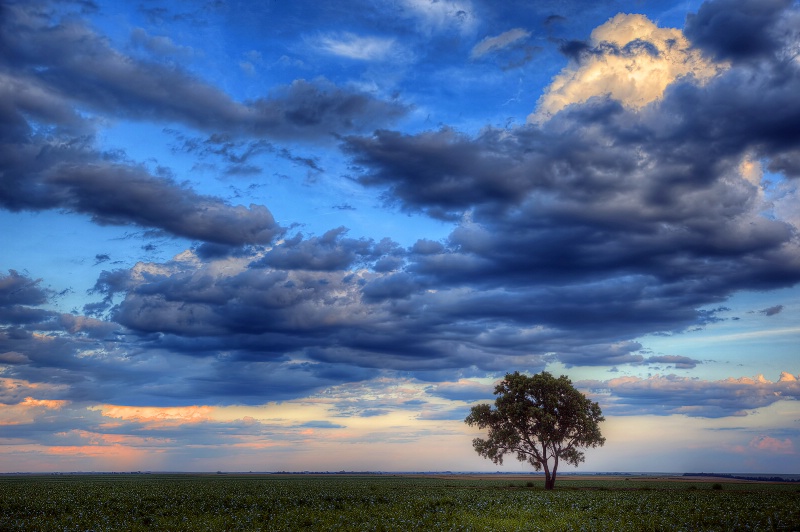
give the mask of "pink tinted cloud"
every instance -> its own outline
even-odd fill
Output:
[[[707,417],[712,418],[747,415],[749,411],[768,406],[779,401],[800,399],[800,380],[791,373],[783,372],[777,382],[770,381],[761,374],[755,377],[729,378],[724,380],[710,381],[674,375],[657,375],[647,378],[628,376],[602,381],[585,381],[577,383],[580,388],[589,388],[604,407],[608,407],[608,412],[623,415],[650,413],[663,415],[680,414],[696,417]]]
[[[762,436],[755,437],[750,443],[750,447],[763,451],[780,454],[794,454],[794,449],[793,442],[789,439],[780,440],[769,436]]]

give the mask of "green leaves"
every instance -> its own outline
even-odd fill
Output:
[[[591,401],[575,388],[566,376],[556,378],[546,371],[530,376],[516,372],[507,374],[495,389],[495,407],[485,404],[475,405],[465,420],[468,425],[489,430],[487,439],[477,438],[473,441],[473,446],[478,454],[500,465],[505,454],[514,453],[519,461],[528,461],[537,471],[544,468],[548,485],[552,487],[560,459],[575,466],[584,461],[585,456],[578,448],[603,446],[605,439],[600,432],[599,423],[604,421],[599,404]]]

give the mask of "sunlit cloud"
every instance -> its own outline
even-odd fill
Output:
[[[724,69],[724,65],[715,64],[704,58],[700,51],[695,49],[678,28],[660,28],[643,15],[620,13],[592,31],[586,49],[556,76],[539,100],[536,111],[528,117],[528,122],[541,123],[571,104],[583,103],[593,97],[609,97],[630,108],[637,109],[661,98],[666,88],[675,81],[684,78],[690,78],[699,83],[705,82]]]
[[[35,399],[31,397],[26,397],[20,404],[21,406],[28,407],[43,407],[47,409],[59,409],[63,406],[68,403],[68,401],[62,400],[43,400]]]
[[[103,416],[128,421],[133,421],[154,426],[162,426],[192,423],[200,423],[212,420],[215,409],[210,406],[170,407],[138,407],[111,405],[102,405],[90,408],[100,411]]]
[[[27,396],[20,402],[16,404],[4,404],[0,403],[0,426],[5,425],[19,425],[35,423],[38,418],[53,411],[57,411],[69,403],[70,401],[60,400],[37,399]]]

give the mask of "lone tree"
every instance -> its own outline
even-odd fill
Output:
[[[473,446],[480,455],[491,460],[496,464],[502,464],[504,454],[515,453],[519,461],[527,461],[538,471],[545,470],[545,489],[553,489],[560,460],[576,466],[586,458],[578,448],[599,447],[605,443],[598,426],[604,419],[598,403],[592,402],[574,387],[569,379],[563,375],[557,379],[547,372],[529,376],[517,372],[507,374],[502,382],[496,386],[494,393],[497,397],[494,410],[488,403],[474,406],[465,421],[468,425],[489,428],[488,439],[477,438],[473,440]]]

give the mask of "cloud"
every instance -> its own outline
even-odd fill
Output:
[[[779,382],[795,382],[799,379],[792,374],[788,372],[782,372],[779,379]]]
[[[2,376],[0,380],[0,404],[9,405],[17,405],[17,410],[14,414],[21,414],[28,418],[30,410],[58,409],[65,403],[61,400],[51,399],[37,399],[33,397],[51,397],[62,391],[63,387],[56,384],[33,382],[22,379],[18,379]],[[6,417],[3,422],[12,424],[17,422]],[[25,362],[30,362],[27,356]]]
[[[711,0],[703,3],[696,14],[688,14],[686,22],[686,35],[697,46],[719,61],[750,61],[773,56],[782,50],[785,42],[790,39],[800,20],[796,11],[791,9],[792,0]]]
[[[28,395],[18,402],[8,397],[4,389],[8,379],[0,379],[0,424],[3,434],[0,439],[7,442],[16,440],[15,436],[27,427],[41,423],[44,424],[55,415],[59,415],[68,401],[36,399]]]
[[[388,243],[346,238],[343,230],[337,230],[304,240],[300,234],[265,251],[224,254],[186,253],[165,264],[139,264],[135,269],[103,272],[95,289],[109,300],[123,296],[112,312],[113,319],[137,335],[142,348],[184,353],[188,356],[212,357],[221,350],[231,354],[226,363],[256,361],[272,364],[291,353],[293,357],[346,367],[373,369],[398,369],[417,372],[471,366],[497,372],[511,365],[540,370],[548,356],[570,365],[641,364],[638,342],[619,340],[619,335],[640,330],[645,318],[631,324],[636,313],[625,310],[611,311],[605,294],[619,291],[612,288],[597,293],[588,287],[575,288],[576,294],[568,297],[550,288],[519,288],[513,293],[503,290],[472,290],[461,287],[431,289],[424,275],[382,267],[387,260],[403,260],[402,250]],[[587,320],[594,322],[598,329],[586,329]]]
[[[267,243],[283,232],[266,207],[230,205],[220,199],[200,194],[162,174],[154,175],[143,166],[128,160],[124,152],[98,149],[96,139],[100,126],[111,121],[125,119],[170,123],[207,132],[238,142],[250,137],[299,140],[330,139],[345,132],[364,131],[391,121],[406,113],[406,107],[396,102],[384,102],[366,94],[337,87],[324,79],[295,81],[253,101],[239,102],[178,66],[136,59],[111,47],[110,42],[74,17],[57,18],[24,3],[4,5],[0,35],[5,48],[4,70],[0,77],[0,97],[5,103],[0,111],[0,169],[5,177],[0,188],[0,207],[13,211],[58,209],[86,214],[100,225],[133,225],[160,230],[179,237],[233,245]],[[287,149],[274,149],[275,153],[317,171],[315,159],[295,157]],[[244,162],[253,152],[244,152],[238,165],[228,169],[234,173],[251,172],[257,168]],[[134,32],[139,42],[164,48],[168,43]],[[221,155],[234,156],[233,149]]]
[[[642,15],[629,15],[620,13],[604,24],[594,29],[588,42],[579,46],[574,41],[569,48],[576,58],[556,76],[539,100],[536,112],[527,117],[530,123],[541,123],[569,105],[586,102],[594,97],[608,97],[620,102],[626,107],[637,109],[661,98],[669,85],[682,78],[688,78],[703,83],[719,73],[723,67],[704,59],[700,52],[694,49],[679,29],[660,28]]]
[[[316,41],[315,45],[325,52],[347,58],[351,59],[367,61],[378,61],[383,60],[392,55],[395,45],[394,39],[378,37],[366,37],[360,36],[350,33],[344,33],[337,35],[320,36]]]
[[[471,402],[475,401],[484,400],[492,398],[495,386],[492,384],[482,384],[478,382],[464,379],[454,382],[441,382],[431,387],[428,391],[429,394],[452,400]]]
[[[39,305],[48,301],[48,292],[39,286],[43,279],[32,279],[14,270],[9,270],[7,275],[0,273],[0,306],[5,307],[20,305]]]
[[[386,249],[376,248],[374,242],[366,239],[351,239],[342,237],[348,232],[343,226],[328,231],[320,237],[313,237],[305,239],[301,233],[266,252],[263,258],[252,265],[257,266],[268,266],[281,270],[296,270],[294,269],[328,271],[345,270],[358,265],[359,261],[373,261],[383,256]],[[387,241],[385,245],[396,250],[396,245]]]
[[[0,354],[0,364],[18,364],[27,363],[31,360],[24,354],[12,351],[8,351]]]
[[[189,56],[194,52],[190,47],[182,46],[175,44],[173,40],[166,36],[155,36],[151,35],[143,28],[135,28],[131,33],[131,41],[134,45],[142,48],[155,55],[162,56]]]
[[[646,379],[637,377],[621,377],[605,381],[584,381],[576,383],[579,388],[591,388],[606,412],[613,415],[634,415],[641,414],[664,415],[682,414],[691,417],[712,418],[747,415],[748,411],[765,407],[779,401],[800,399],[800,385],[794,376],[787,373],[776,382],[771,382],[760,375],[755,378],[745,378],[710,381],[672,375],[650,377]]]
[[[303,428],[320,429],[333,429],[346,428],[344,425],[333,423],[329,421],[325,420],[319,421],[312,421],[301,423],[296,426]]]
[[[499,64],[503,70],[507,70],[520,67],[528,63],[541,48],[527,43],[531,34],[527,31],[520,28],[515,28],[494,37],[486,37],[473,47],[470,53],[470,59],[474,61],[488,59]]]
[[[262,168],[254,164],[261,156],[270,155],[287,160],[312,172],[320,172],[324,170],[319,166],[317,157],[305,157],[296,155],[288,149],[277,146],[263,139],[240,139],[228,134],[216,133],[206,136],[190,136],[178,130],[166,128],[164,132],[175,137],[175,143],[170,147],[174,153],[181,152],[190,154],[202,160],[217,159],[226,165],[224,172],[229,175],[245,175],[249,173],[262,173]]]
[[[662,355],[660,356],[653,356],[649,357],[644,361],[648,364],[663,364],[674,365],[675,368],[680,369],[694,369],[698,364],[702,364],[702,362],[688,357],[675,355]]]
[[[769,436],[760,436],[753,439],[750,443],[750,447],[759,451],[764,451],[776,454],[794,454],[794,447],[793,442],[789,439],[780,440]]]
[[[514,45],[531,36],[530,32],[520,28],[514,28],[494,37],[486,37],[473,47],[469,57],[476,59]]]
[[[418,19],[418,27],[427,33],[440,32],[450,30],[455,30],[461,33],[469,33],[474,29],[478,22],[475,11],[470,1],[458,0],[402,0],[402,4],[410,15]]]
[[[143,407],[112,405],[99,405],[89,408],[100,412],[104,417],[145,424],[151,427],[159,427],[174,426],[193,423],[201,423],[213,420],[214,408],[210,406],[166,407]]]
[[[28,398],[16,405],[0,405],[0,423],[3,427],[3,443],[21,447],[41,460],[46,459],[38,454],[56,454],[68,457],[91,456],[112,458],[107,466],[109,470],[119,469],[119,460],[133,455],[140,461],[147,455],[154,459],[155,469],[165,469],[185,454],[186,445],[191,444],[195,449],[204,448],[209,451],[203,453],[205,459],[214,454],[214,449],[225,449],[225,453],[247,453],[249,448],[262,452],[266,448],[279,449],[304,443],[314,429],[337,429],[345,427],[328,421],[278,420],[265,420],[236,414],[236,409],[203,407],[166,408],[162,407],[129,407],[113,405],[87,406]],[[262,415],[267,414],[274,405],[265,405],[260,410]]]
[[[682,356],[648,356],[636,339],[647,333],[678,332],[718,321],[725,298],[738,291],[792,286],[800,282],[800,254],[795,223],[786,218],[797,192],[782,189],[784,210],[773,207],[773,191],[759,188],[765,168],[792,168],[797,144],[798,83],[793,67],[761,53],[759,68],[744,60],[698,84],[690,73],[705,64],[675,30],[661,30],[642,18],[622,16],[603,26],[586,48],[574,47],[573,74],[593,63],[615,84],[622,65],[652,69],[656,99],[646,106],[637,94],[577,99],[542,123],[465,134],[448,127],[416,133],[380,129],[407,109],[321,80],[298,80],[256,100],[241,102],[177,67],[171,69],[125,56],[87,27],[70,19],[33,23],[14,5],[0,30],[11,51],[0,132],[0,160],[6,177],[0,186],[0,204],[11,210],[63,209],[87,214],[99,224],[131,224],[198,241],[176,257],[103,272],[96,283],[95,319],[64,314],[43,307],[51,295],[36,278],[14,272],[0,278],[0,350],[9,401],[44,400],[192,407],[200,396],[212,404],[263,404],[393,374],[444,382],[426,392],[439,400],[476,400],[486,389],[468,378],[517,368],[537,371],[556,361],[568,366],[670,365],[690,370],[700,361]],[[98,126],[92,116],[176,123],[193,131],[175,130],[176,150],[246,172],[259,167],[261,156],[279,157],[312,171],[321,170],[317,159],[275,143],[340,138],[356,182],[379,191],[390,206],[452,222],[453,230],[442,240],[421,239],[405,249],[392,241],[350,237],[344,227],[305,236],[278,225],[267,207],[231,205],[97,146]],[[740,414],[796,395],[794,380],[711,383],[671,377],[606,381],[612,411],[715,417]],[[459,412],[409,392],[405,408],[424,407],[423,418],[444,419]],[[399,402],[385,398],[346,409],[350,416],[389,415]],[[524,40],[504,33],[483,44],[482,55],[500,52]],[[433,23],[459,4],[413,4]],[[97,64],[68,57],[61,45],[98,59]],[[96,430],[84,427],[70,437],[85,443]],[[669,69],[678,58],[687,59],[686,72]],[[140,78],[141,86],[118,86]]]
[[[614,99],[594,98],[563,108],[545,123],[503,129],[487,127],[472,136],[447,127],[413,134],[378,129],[372,136],[347,136],[343,146],[357,166],[355,176],[361,184],[381,190],[388,204],[458,224],[443,243],[420,242],[389,289],[381,292],[385,300],[419,302],[453,323],[485,320],[481,347],[488,351],[511,345],[536,345],[529,351],[541,357],[552,356],[568,364],[638,364],[644,360],[633,340],[646,333],[678,331],[718,321],[720,304],[738,290],[790,287],[800,281],[800,254],[793,217],[773,208],[771,193],[755,185],[760,173],[747,165],[762,160],[766,163],[789,152],[800,142],[794,122],[800,107],[788,91],[800,91],[795,67],[779,60],[759,68],[735,64],[698,84],[689,74],[710,65],[677,30],[661,30],[644,18],[621,16],[602,26],[596,43],[611,43],[584,60],[604,68],[612,61],[654,61],[659,70],[658,101],[637,109]],[[501,337],[518,339],[519,344],[503,344],[498,333],[511,327],[519,333]],[[682,61],[687,76],[657,61]],[[781,201],[796,200],[794,189],[781,190]],[[383,278],[368,281],[364,290],[390,282]],[[445,303],[449,297],[460,301],[459,309]]]
[[[784,308],[784,306],[782,305],[776,305],[771,307],[760,310],[759,312],[767,316],[773,316],[780,313]]]
[[[0,194],[0,206],[13,211],[28,210],[62,209],[90,215],[94,222],[101,225],[131,225],[159,229],[176,236],[233,245],[252,243],[268,243],[284,231],[276,222],[268,209],[261,205],[239,206],[230,205],[215,197],[202,195],[165,177],[154,176],[141,167],[116,162],[85,146],[62,146],[46,141],[40,144],[36,140],[17,145],[17,155],[0,150],[0,165],[10,174]]]
[[[110,47],[108,41],[75,19],[42,22],[39,18],[29,16],[23,5],[5,6],[5,22],[0,28],[11,58],[8,75],[12,83],[26,85],[28,89],[5,95],[11,103],[28,105],[24,97],[39,99],[38,105],[49,114],[47,122],[54,122],[56,112],[63,116],[59,122],[80,120],[71,107],[77,104],[89,111],[110,114],[118,118],[175,122],[200,130],[229,132],[238,135],[257,135],[275,138],[320,138],[374,124],[402,115],[406,108],[396,103],[379,101],[370,96],[341,89],[323,80],[313,82],[297,80],[265,97],[242,103],[232,100],[229,95],[178,67],[136,60]],[[40,120],[45,113],[40,109],[33,115]],[[38,70],[27,69],[31,65],[38,65]],[[91,56],[91,61],[81,60]]]

